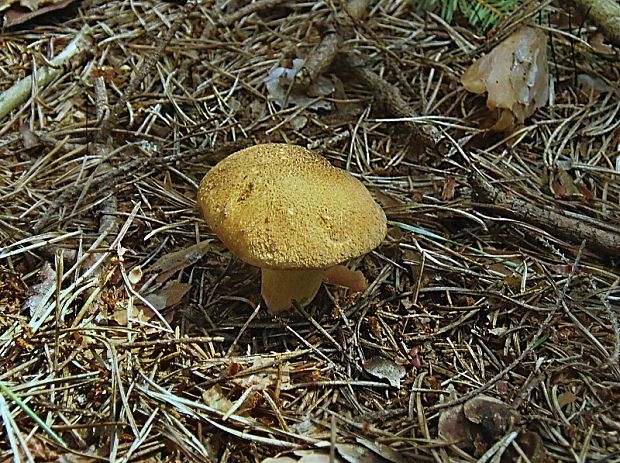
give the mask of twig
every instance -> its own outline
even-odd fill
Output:
[[[322,39],[318,46],[310,53],[300,70],[296,74],[292,84],[293,89],[297,91],[303,91],[309,87],[315,80],[329,68],[336,57],[338,53],[341,41],[340,36],[333,30],[327,33]]]
[[[339,55],[346,67],[338,67],[341,72],[352,74],[353,78],[357,80],[363,84],[385,108],[387,112],[395,117],[402,118],[408,118],[417,116],[416,112],[403,98],[399,89],[385,80],[373,71],[364,65],[365,60],[359,56],[350,52]],[[434,127],[427,125],[422,125],[407,121],[405,125],[415,139],[414,144],[419,154],[428,149],[436,149],[440,144],[442,140],[442,136]]]
[[[224,26],[230,26],[238,20],[251,14],[259,11],[277,6],[285,2],[287,0],[259,0],[245,6],[234,12],[222,17],[218,23]]]
[[[89,49],[91,45],[91,28],[85,25],[63,51],[50,61],[48,66],[45,66],[37,70],[35,74],[26,77],[22,79],[0,95],[0,118],[2,118],[18,106],[26,101],[33,90],[33,78],[34,76],[37,88],[43,88],[65,71],[64,67],[67,62],[76,55]]]
[[[604,252],[609,255],[616,256],[620,255],[620,234],[606,231],[573,218],[567,217],[554,211],[536,206],[523,200],[511,197],[495,188],[479,174],[473,173],[470,177],[469,181],[474,192],[482,202],[474,205],[478,209],[490,209],[494,211],[501,211],[502,215],[518,219],[544,229],[551,233],[571,241],[586,240],[586,247],[593,248]]]

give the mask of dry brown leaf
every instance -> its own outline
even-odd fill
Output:
[[[25,304],[27,309],[28,309],[31,317],[34,317],[35,314],[40,305],[44,302],[45,297],[54,287],[56,283],[56,272],[52,267],[49,262],[45,262],[38,274],[39,283],[31,287],[28,292],[29,296]]]
[[[367,439],[361,437],[357,437],[356,441],[368,449],[371,450],[386,460],[393,463],[406,463],[405,457],[401,454],[389,446],[375,441],[371,441]]]
[[[489,396],[481,395],[471,399],[464,404],[463,411],[467,419],[473,423],[481,425],[487,436],[494,435],[498,438],[513,426],[520,419],[520,415],[509,406],[502,401]]]
[[[400,388],[400,380],[405,376],[406,372],[405,368],[401,365],[396,364],[394,361],[378,356],[367,360],[364,364],[364,369],[372,375],[382,379],[387,379],[391,386],[398,388]]]
[[[191,284],[176,282],[178,281],[170,281],[162,288],[153,293],[148,294],[145,299],[151,303],[155,309],[160,310],[170,307],[179,303],[191,288]]]
[[[383,459],[372,451],[359,445],[342,443],[340,444],[336,444],[336,448],[340,456],[348,463],[382,463]]]
[[[570,174],[564,169],[559,169],[557,174],[557,178],[552,182],[552,186],[555,194],[560,198],[564,198],[576,196],[580,196],[580,190],[579,190]]]
[[[456,181],[455,177],[450,175],[445,178],[441,197],[443,201],[449,201],[453,200],[455,195]]]
[[[479,455],[485,451],[520,420],[520,415],[504,402],[489,396],[481,395],[469,400],[461,405],[444,410],[439,416],[438,433],[441,438],[449,442],[456,444],[459,448],[473,450]]]
[[[471,448],[471,444],[474,439],[474,428],[464,415],[463,408],[463,404],[458,406],[447,408],[440,414],[438,422],[438,433],[439,437],[449,443],[457,445],[460,448]]]
[[[562,408],[578,399],[578,396],[577,396],[573,393],[569,391],[563,393],[558,396],[558,403],[560,407],[561,408]]]
[[[232,407],[234,403],[224,396],[222,389],[220,385],[215,385],[202,393],[202,397],[204,404],[214,409],[223,413],[228,412]]]
[[[517,439],[518,444],[527,456],[531,463],[550,463],[553,461],[547,453],[545,447],[544,443],[540,435],[535,432],[522,432]],[[515,453],[511,461],[516,462],[522,461],[522,457]]]
[[[368,283],[362,272],[357,270],[352,270],[343,265],[336,265],[326,269],[323,280],[326,283],[346,287],[355,293],[364,292],[368,287]]]
[[[151,320],[157,316],[149,307],[135,305],[133,308],[130,319],[133,321],[142,322],[146,322]],[[128,319],[128,312],[126,307],[121,307],[115,309],[111,316],[111,317],[118,325],[123,326],[127,325]]]
[[[3,27],[8,28],[24,23],[44,14],[63,9],[64,9],[76,0],[6,0],[0,3],[0,11],[4,11]]]
[[[204,241],[199,243],[178,251],[167,254],[159,258],[148,270],[149,273],[161,272],[156,279],[157,283],[162,283],[168,279],[176,272],[195,263],[203,257],[210,248],[210,243]]]
[[[478,94],[488,92],[487,107],[492,111],[498,110],[497,121],[492,129],[499,131],[511,130],[516,124],[521,124],[539,108],[547,103],[549,92],[548,82],[547,37],[543,31],[530,27],[525,27],[512,34],[487,54],[472,64],[462,76],[461,82],[468,91]]]
[[[282,387],[290,383],[290,366],[287,362],[280,365],[273,365],[273,359],[268,357],[257,357],[254,361],[250,368],[259,370],[256,373],[244,376],[242,375],[234,379],[233,382],[244,389],[251,387],[258,391],[266,389],[279,383]]]
[[[29,9],[31,11],[35,11],[42,8],[47,7],[52,7],[61,4],[65,3],[66,0],[0,0],[0,11],[4,11],[11,7],[21,7]]]
[[[135,285],[142,279],[143,273],[140,265],[133,267],[132,269],[128,274],[128,279],[132,285]]]

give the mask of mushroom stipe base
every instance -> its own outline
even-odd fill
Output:
[[[273,314],[285,312],[291,308],[293,300],[297,301],[302,307],[306,306],[313,300],[320,288],[326,271],[322,269],[298,270],[278,270],[263,268],[261,271],[261,294],[267,306]]]

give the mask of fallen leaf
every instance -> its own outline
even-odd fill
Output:
[[[455,193],[456,181],[455,177],[449,175],[445,179],[442,192],[441,199],[444,201],[450,201],[454,199]]]
[[[467,419],[463,411],[463,404],[458,406],[447,408],[439,415],[438,426],[438,434],[440,438],[451,444],[455,444],[460,448],[472,448],[472,444],[475,432],[474,427]]]
[[[20,125],[19,130],[22,140],[23,145],[25,149],[31,148],[40,144],[40,140],[38,135],[31,131],[27,125]]]
[[[170,307],[179,303],[190,289],[191,285],[186,283],[182,283],[175,281],[170,281],[162,288],[145,296],[145,299],[152,304],[155,309],[160,310]]]
[[[356,440],[357,442],[376,453],[386,460],[387,460],[393,463],[406,463],[405,457],[400,453],[393,449],[389,446],[375,441],[371,441],[357,436]]]
[[[326,283],[345,287],[349,289],[354,293],[364,292],[368,287],[368,283],[362,272],[357,270],[352,270],[343,265],[335,265],[325,270],[323,281]]]
[[[465,402],[463,411],[467,419],[473,423],[481,425],[487,436],[494,436],[498,438],[505,434],[520,418],[519,413],[500,400],[489,396],[480,395]]]
[[[156,279],[157,283],[162,283],[168,279],[176,272],[195,263],[202,258],[211,247],[209,242],[204,241],[181,250],[167,254],[159,258],[146,272],[151,273],[161,272]]]
[[[330,458],[329,454],[323,450],[316,450],[299,450],[292,452],[297,456],[302,457],[296,463],[330,463]],[[342,463],[342,460],[336,457],[334,461],[336,463]]]
[[[518,437],[516,441],[528,458],[531,463],[551,463],[553,461],[546,451],[544,443],[540,435],[535,432],[523,432]],[[522,457],[515,452],[511,452],[512,456],[512,462],[519,462],[523,461]]]
[[[579,398],[578,397],[578,396],[569,391],[563,393],[558,396],[558,403],[560,407],[560,408],[564,408],[567,405],[572,403]]]
[[[479,456],[483,453],[509,430],[513,428],[520,419],[520,414],[503,402],[490,396],[481,395],[469,400],[462,405],[446,409],[439,415],[438,430],[439,436],[448,442],[453,443],[462,449],[475,451],[475,455]]]
[[[492,111],[497,111],[497,121],[492,129],[498,131],[511,130],[517,123],[521,124],[539,108],[547,103],[549,92],[548,83],[549,79],[547,57],[547,36],[544,31],[530,27],[524,27],[509,36],[486,55],[474,62],[463,74],[461,82],[468,91],[478,94],[488,92],[487,107]]]
[[[136,285],[142,278],[143,274],[141,267],[142,266],[137,265],[130,271],[128,275],[128,279],[132,285]]]
[[[21,0],[19,6],[16,1],[6,1],[0,4],[0,11],[4,11],[3,27],[8,28],[22,24],[44,14],[64,9],[76,0],[50,0],[46,1],[34,0]]]
[[[565,276],[570,274],[571,273],[573,269],[572,264],[553,264],[555,265],[550,265],[549,268],[550,272],[557,275],[561,275]]]
[[[405,376],[406,372],[405,368],[401,365],[397,364],[393,361],[380,356],[376,356],[368,360],[364,364],[364,369],[370,374],[382,379],[387,379],[391,386],[396,388],[400,388],[400,380]]]
[[[222,389],[220,385],[215,385],[202,393],[202,397],[204,404],[214,409],[223,413],[228,412],[232,407],[234,403],[224,396]]]
[[[554,192],[561,198],[573,197],[574,196],[579,196],[580,192],[573,179],[567,171],[563,169],[559,169],[557,174],[557,178],[554,180],[553,185]]]
[[[339,455],[348,463],[383,463],[383,459],[372,451],[362,446],[353,444],[339,443],[341,444],[336,444],[336,449]]]
[[[280,457],[276,457],[274,458],[270,457],[265,459],[260,463],[297,463],[297,460],[290,457],[284,456]]]
[[[45,304],[47,294],[48,296],[55,286],[56,282],[56,272],[52,267],[49,262],[45,262],[39,271],[38,275],[39,283],[31,287],[28,293],[29,295],[25,305],[28,310],[31,317],[34,317],[37,312],[40,308],[42,304]]]
[[[327,96],[334,92],[335,87],[331,80],[321,76],[317,80],[307,91],[315,97],[311,97],[306,94],[290,88],[290,84],[303,65],[305,60],[297,58],[293,60],[291,68],[277,66],[272,69],[264,80],[270,98],[281,108],[292,106],[297,107],[306,107],[310,109],[331,109],[331,103],[326,101],[316,99],[316,96]]]
[[[232,380],[234,383],[243,388],[253,387],[256,391],[264,390],[279,383],[281,387],[290,384],[290,366],[287,362],[279,365],[273,363],[273,358],[265,357],[257,357],[249,368],[253,370],[258,370],[254,373],[249,375],[243,375],[242,370],[240,375]]]

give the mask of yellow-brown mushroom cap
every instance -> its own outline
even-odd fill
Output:
[[[241,259],[255,266],[274,269],[324,268],[366,253],[375,248],[386,235],[386,216],[361,182],[345,171],[334,167],[322,157],[302,147],[284,144],[263,144],[241,150],[224,159],[211,169],[201,182],[198,194],[198,202],[209,226],[230,250]]]

